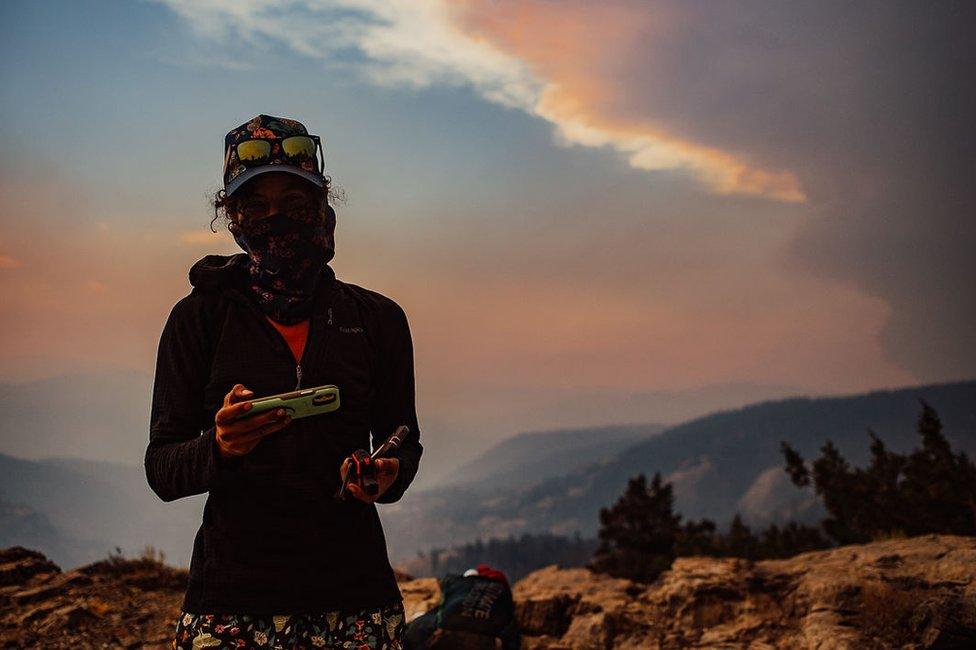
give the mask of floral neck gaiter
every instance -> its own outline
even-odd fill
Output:
[[[250,278],[249,287],[262,311],[277,322],[288,325],[299,323],[310,316],[319,281],[330,281],[334,276],[326,266],[334,256],[334,211],[327,205],[325,220],[313,211],[308,213],[286,212],[273,213],[252,223],[230,223],[229,228],[238,244],[249,256],[248,270]]]

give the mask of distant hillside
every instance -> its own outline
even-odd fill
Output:
[[[615,458],[619,452],[640,440],[658,433],[666,427],[658,424],[642,424],[550,430],[521,433],[506,439],[458,469],[445,483],[475,485],[484,483],[519,486],[567,473],[590,463]]]
[[[393,551],[436,546],[527,532],[594,535],[598,528],[598,509],[614,502],[624,490],[628,478],[642,472],[649,476],[658,470],[675,485],[676,511],[688,518],[709,517],[722,525],[740,510],[750,522],[760,523],[773,519],[796,518],[809,521],[819,516],[818,505],[811,492],[794,487],[785,476],[779,445],[785,439],[809,459],[830,438],[850,461],[860,464],[866,460],[869,440],[866,430],[871,427],[894,451],[908,451],[919,443],[914,427],[922,397],[938,411],[952,446],[976,455],[976,380],[841,397],[785,399],[717,413],[668,429],[620,452],[616,459],[512,489],[501,483],[492,487],[485,484],[428,490],[406,502],[381,509],[388,538],[399,541]]]
[[[894,450],[906,451],[915,445],[914,421],[918,410],[917,397],[924,396],[938,410],[952,445],[976,455],[976,381],[834,398],[780,400],[714,414],[656,433],[658,425],[593,428],[516,436],[464,471],[472,480],[430,490],[412,490],[404,501],[379,507],[394,561],[412,558],[417,551],[530,532],[595,535],[599,508],[615,501],[632,475],[660,470],[675,483],[677,510],[687,517],[709,516],[722,523],[738,509],[757,524],[768,518],[816,518],[815,500],[786,481],[778,441],[787,439],[809,459],[826,438],[834,439],[844,454],[856,462],[864,461],[867,448],[866,427],[873,427]],[[164,551],[169,562],[187,564],[195,532],[201,523],[205,494],[164,504],[148,488],[142,465],[143,443],[139,443],[139,457],[132,465],[62,458],[36,461],[0,454],[0,496],[11,505],[0,525],[28,536],[23,541],[7,540],[9,544],[28,543],[67,565],[78,563],[70,548],[80,548],[85,562],[95,559],[116,545],[133,554],[149,543]],[[558,444],[548,445],[545,435],[554,435]],[[636,444],[626,444],[630,435],[638,436]],[[606,435],[605,450],[600,435]]]
[[[113,547],[105,540],[78,539],[54,526],[46,515],[40,513],[25,505],[12,503],[0,496],[0,547],[19,545],[29,545],[34,548],[47,548],[46,554],[53,558],[61,558],[62,562],[74,564],[90,561],[90,559],[102,555]]]
[[[60,564],[69,566],[102,558],[117,545],[129,553],[138,553],[148,543],[165,552],[168,562],[187,565],[191,553],[193,536],[202,519],[204,495],[167,503],[160,501],[147,485],[143,467],[104,462],[64,459],[33,461],[0,454],[0,494],[8,506],[0,512],[1,542],[8,545],[27,544],[40,550]]]

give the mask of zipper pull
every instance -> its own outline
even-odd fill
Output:
[[[333,324],[333,310],[331,306],[328,309],[328,315],[329,313],[328,320],[328,324],[331,325]]]
[[[301,365],[297,363],[296,367],[296,371],[297,383],[295,389],[296,390],[300,389],[301,380],[302,376],[302,372]]]

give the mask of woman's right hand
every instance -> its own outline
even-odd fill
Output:
[[[246,413],[251,407],[250,399],[254,393],[238,383],[226,395],[222,406],[215,415],[216,440],[221,456],[226,458],[242,456],[250,452],[265,435],[275,432],[289,424],[292,418],[287,412],[283,416],[277,414],[284,409],[274,409],[258,415],[238,420],[233,419]]]

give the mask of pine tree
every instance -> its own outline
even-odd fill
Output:
[[[802,525],[792,521],[780,528],[777,524],[772,524],[763,532],[757,555],[761,559],[787,558],[804,552],[826,548],[830,546],[818,528]]]
[[[741,515],[737,513],[731,522],[729,530],[722,540],[723,555],[753,559],[758,559],[760,555],[760,548],[759,541],[748,526],[742,520]]]
[[[702,519],[698,521],[689,521],[679,528],[675,544],[675,556],[714,555],[720,554],[718,541],[720,537],[716,532],[716,524],[709,519]]]
[[[824,445],[810,473],[799,454],[784,442],[782,448],[791,480],[798,486],[808,486],[812,480],[816,493],[821,496],[829,515],[822,526],[837,543],[860,543],[886,537],[940,533],[976,535],[976,466],[964,453],[954,454],[942,431],[942,424],[935,410],[925,400],[920,400],[922,408],[916,424],[923,445],[908,455],[892,453],[874,432],[869,430],[871,459],[867,468],[852,468],[830,441]]]
[[[659,471],[654,477],[649,488],[643,473],[629,480],[627,490],[612,507],[600,509],[601,528],[599,532],[600,544],[589,566],[595,571],[643,582],[651,582],[670,566],[675,556],[675,544],[679,530],[680,516],[673,513],[673,491],[671,483],[663,483]]]

